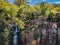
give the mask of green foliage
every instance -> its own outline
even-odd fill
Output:
[[[36,32],[35,31],[34,38],[36,41],[39,37],[39,34]]]
[[[9,37],[8,39],[9,34],[9,30],[6,28],[5,27],[4,32],[1,32],[0,35],[0,45],[8,45],[9,41]]]
[[[10,31],[8,27],[10,23],[11,24],[12,23],[13,26],[15,24],[15,25],[18,25],[22,30],[25,29],[26,30],[26,28],[28,28],[29,27],[30,28],[31,27],[33,29],[34,28],[37,29],[38,27],[41,28],[38,26],[40,24],[36,23],[37,20],[34,22],[33,21],[31,22],[31,20],[38,19],[39,20],[39,18],[42,16],[42,17],[46,17],[46,19],[48,19],[48,21],[56,21],[58,19],[59,21],[60,17],[58,16],[58,18],[56,18],[56,14],[58,11],[60,11],[60,6],[54,6],[49,4],[44,4],[44,5],[36,5],[36,6],[33,6],[32,7],[26,4],[25,0],[16,0],[15,4],[9,4],[10,3],[4,2],[4,0],[0,0],[0,45],[8,45],[9,41],[8,39],[10,38],[8,36],[9,36],[9,32]],[[35,35],[34,36],[36,40],[39,36],[38,33],[35,33]],[[20,3],[20,2],[22,2]],[[15,5],[15,4],[17,4]],[[11,21],[9,22],[9,21]],[[29,23],[27,24],[27,23]],[[32,24],[32,23],[34,23]],[[40,22],[39,22],[40,23]],[[28,26],[27,25],[28,25]],[[31,26],[32,25],[32,26]],[[27,26],[27,27],[26,26]]]
[[[8,38],[9,34],[9,30],[6,23],[3,22],[5,21],[0,20],[1,21],[0,24],[0,45],[8,45],[9,41],[9,36]]]
[[[14,21],[16,26],[17,25],[22,29],[23,29],[25,24],[24,23],[23,21],[15,17],[13,19],[13,23]]]
[[[10,22],[9,21],[10,19],[11,23],[15,23],[15,26],[17,24],[22,30],[24,27],[24,22],[20,19],[17,17],[16,18],[17,14],[17,13],[19,9],[20,8],[15,5],[7,3],[8,2],[1,1],[0,4],[0,45],[8,45],[9,43],[9,30],[10,32],[8,25],[9,27]],[[14,19],[14,17],[15,17],[15,18]]]
[[[15,0],[14,2],[17,6],[21,6],[23,3],[25,5],[26,4],[25,0]]]
[[[47,20],[50,21],[56,21],[56,14],[54,14],[51,12],[48,17]]]
[[[9,43],[9,37],[8,39],[9,35],[9,29],[6,27],[4,30],[3,36],[4,42],[5,44],[3,45],[8,45]]]

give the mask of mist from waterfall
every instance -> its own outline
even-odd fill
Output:
[[[17,45],[17,26],[15,30],[13,33],[14,37],[13,35],[13,45]]]

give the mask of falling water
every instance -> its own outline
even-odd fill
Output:
[[[17,45],[17,26],[13,34],[14,35],[13,38],[13,45]]]

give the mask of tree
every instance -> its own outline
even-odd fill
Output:
[[[19,6],[23,4],[26,4],[25,1],[26,0],[15,0],[14,4],[15,3],[18,7]]]
[[[7,2],[9,1],[7,0],[0,0],[0,1]]]
[[[17,17],[17,13],[19,9],[16,5],[10,4],[6,2],[2,1],[0,1],[0,45],[8,45],[9,43],[9,34],[10,30],[9,26],[11,26],[9,24],[13,25],[17,25],[19,28],[23,29],[24,27],[24,21],[23,21]],[[13,8],[12,9],[12,7],[13,7]],[[3,39],[3,40],[2,41],[2,39]]]
[[[8,0],[3,0],[6,2],[8,2]]]

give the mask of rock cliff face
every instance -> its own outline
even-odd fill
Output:
[[[32,43],[35,39],[36,40],[38,44],[36,45],[56,45],[56,44],[60,45],[60,28],[57,28],[57,23],[53,22],[47,23],[49,22],[41,24],[41,26],[37,29],[32,28],[31,31],[29,27],[28,32],[24,32],[23,30],[20,34],[20,30],[17,34],[18,38],[18,45],[22,44],[23,45],[27,45],[28,42],[30,45],[32,45]],[[11,42],[12,44],[10,45],[13,45],[12,39],[13,41],[13,35],[11,35],[12,37],[11,38]],[[58,31],[58,32],[57,33],[57,31]],[[57,38],[57,36],[58,36],[58,37]],[[39,40],[38,41],[38,39],[39,39]],[[57,41],[58,41],[58,42],[57,43]],[[36,42],[35,41],[35,43],[36,43]]]
[[[57,22],[51,22],[46,20],[46,18],[41,18],[29,20],[29,22],[26,27],[26,31],[20,31],[17,33],[18,39],[18,45],[28,45],[26,44],[34,45],[60,45],[60,25],[59,27],[60,23],[59,18],[60,18],[57,14]],[[12,37],[13,39],[13,34],[11,39],[13,40]],[[20,30],[19,28],[18,30]],[[34,44],[33,43],[34,41]]]
[[[28,42],[30,45],[32,45],[32,43],[34,40],[38,41],[34,43],[38,43],[35,45],[60,45],[60,28],[57,28],[57,23],[55,22],[45,22],[41,24],[39,28],[35,29],[34,26],[32,29],[28,28],[27,31],[27,32],[22,31],[21,33],[20,30],[17,34],[18,38],[18,45],[21,45],[19,44],[23,45],[27,45]],[[12,39],[13,41],[13,35],[11,35],[12,37],[11,38],[11,42],[12,44],[10,45],[13,45]]]

